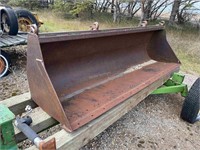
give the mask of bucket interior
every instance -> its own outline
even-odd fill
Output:
[[[80,40],[66,41],[43,44],[41,46],[45,66],[55,89],[57,93],[59,98],[64,102],[69,96],[76,92],[86,88],[93,87],[123,72],[130,68],[151,60],[146,49],[148,42],[143,41],[149,41],[151,34],[149,34],[144,37],[140,33],[136,35],[128,35],[111,37],[107,37],[88,39]],[[134,38],[136,36],[139,38]]]
[[[56,40],[57,36],[44,37],[40,39],[40,45],[44,63],[47,73],[59,99],[60,103],[73,130],[87,123],[141,90],[165,75],[173,72],[178,69],[179,64],[178,60],[167,43],[162,30],[156,31],[141,32],[121,34],[113,34],[105,36],[95,36],[95,32],[92,37],[78,38],[67,38],[71,35],[63,35],[59,38],[62,40]],[[161,45],[157,44],[161,41]]]

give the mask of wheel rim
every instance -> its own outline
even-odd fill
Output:
[[[0,78],[4,76],[8,70],[9,69],[9,65],[7,60],[6,59],[3,55],[0,55]]]
[[[28,32],[29,30],[28,24],[29,25],[33,24],[32,23],[31,20],[27,19],[29,18],[20,17],[19,19],[18,17],[19,30],[21,31]]]
[[[2,15],[2,20],[3,30],[8,33],[10,30],[9,22],[8,17],[4,12]]]

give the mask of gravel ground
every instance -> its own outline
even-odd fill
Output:
[[[181,120],[179,116],[184,98],[183,98],[178,94],[169,94],[167,95],[153,95],[149,96],[137,106],[119,120],[112,125],[106,130],[92,140],[85,146],[80,150],[97,149],[103,150],[108,149],[121,149],[119,150],[128,149],[168,149],[195,150],[199,150],[200,148],[199,140],[200,128],[200,122],[198,122],[193,125],[187,123]],[[26,46],[19,46],[12,48],[8,51],[11,55],[13,66],[11,70],[11,74],[5,77],[0,80],[0,100],[3,100],[12,96],[18,95],[24,93],[28,91],[28,86],[25,67],[26,61],[25,52]],[[186,74],[186,78],[184,82],[190,85],[195,81],[196,77],[192,75]],[[42,137],[46,137],[52,133],[60,129],[59,125],[55,128],[53,128],[41,134]],[[22,149],[29,146],[30,142],[26,141],[19,145]]]
[[[29,90],[27,79],[26,70],[26,46],[15,46],[17,47],[12,47],[8,49],[2,49],[5,50],[8,54],[9,52],[12,64],[10,71],[11,73],[7,76],[0,79],[0,101],[10,97],[18,95],[24,93],[28,92]]]

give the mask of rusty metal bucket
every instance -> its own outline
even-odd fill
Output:
[[[134,29],[130,28],[115,29],[98,31],[91,31],[73,32],[57,33],[41,34],[39,37],[34,34],[29,34],[28,39],[28,58],[27,68],[28,78],[31,94],[33,100],[50,115],[63,124],[68,131],[72,131],[84,125],[114,107],[158,80],[165,76],[169,76],[174,72],[179,70],[180,63],[166,40],[165,30],[161,27],[150,27],[146,28],[138,28]]]

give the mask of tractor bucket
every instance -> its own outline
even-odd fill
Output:
[[[33,100],[45,111],[51,116],[57,120],[69,131],[73,131],[96,118],[104,113],[155,82],[164,77],[170,77],[172,73],[179,70],[180,63],[166,40],[166,35],[163,27],[152,26],[145,28],[126,28],[95,31],[66,32],[42,34],[38,36],[30,33],[28,36],[27,71],[31,95]]]

